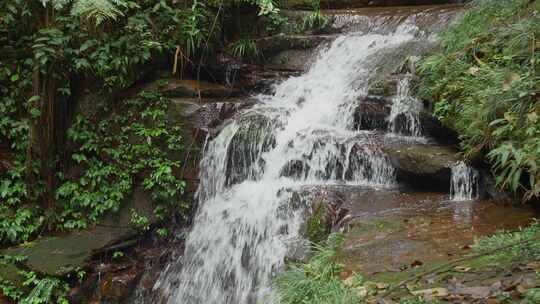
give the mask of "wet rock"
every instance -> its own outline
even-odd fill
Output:
[[[393,96],[397,94],[397,86],[399,81],[401,77],[396,75],[389,75],[384,77],[380,78],[374,80],[369,83],[368,92],[369,95],[388,97]]]
[[[29,244],[10,248],[0,251],[0,254],[13,255],[22,255],[28,258],[21,263],[26,267],[37,272],[53,276],[62,276],[79,268],[85,268],[88,262],[93,255],[99,252],[107,251],[109,246],[118,244],[127,239],[134,236],[138,233],[131,225],[131,210],[135,210],[140,215],[145,216],[150,220],[150,224],[156,223],[157,219],[153,213],[154,206],[150,197],[142,188],[136,188],[131,198],[127,200],[119,212],[110,215],[98,226],[92,229],[74,232],[61,236],[48,237],[35,240]]]
[[[311,48],[309,49],[299,50],[297,49],[285,50],[278,53],[270,58],[269,59],[266,64],[266,67],[279,70],[302,71],[306,71],[308,69],[311,58],[313,58],[315,54],[315,48]]]
[[[161,78],[145,86],[145,89],[157,89],[164,93],[167,97],[199,98],[220,98],[235,97],[242,94],[239,90],[214,83],[203,81],[198,81],[194,79]]]
[[[359,104],[354,113],[354,128],[358,130],[372,130],[376,129],[381,130],[386,130],[388,127],[388,122],[387,118],[390,113],[390,109],[391,105],[388,99],[383,97],[375,96],[366,96],[361,98]]]
[[[306,178],[308,174],[310,169],[308,165],[303,161],[299,160],[292,160],[287,163],[281,170],[280,175],[285,177],[289,177],[295,179],[302,179]]]
[[[101,283],[100,288],[100,292],[102,299],[110,303],[119,303],[123,299],[127,297],[132,291],[132,289],[135,285],[142,271],[142,269],[132,268],[120,272],[114,273],[108,273],[105,277]]]
[[[261,153],[269,151],[275,144],[275,138],[272,130],[279,126],[279,121],[258,113],[253,113],[250,115],[245,115],[240,118],[238,122],[239,128],[232,138],[227,151],[228,158],[227,159],[226,185],[230,186],[244,180],[255,178],[260,170],[264,165],[263,160],[259,157]]]
[[[422,111],[420,114],[420,119],[422,134],[429,136],[434,139],[437,143],[442,144],[454,144],[458,143],[458,136],[457,132],[445,126],[436,118],[430,113],[426,111]]]
[[[189,128],[196,128],[201,129],[215,128],[226,120],[234,116],[240,110],[250,107],[257,102],[254,98],[207,98],[203,99],[191,98],[172,98],[172,110],[169,114],[169,120],[174,123],[184,125]]]
[[[409,144],[407,145],[389,145],[382,148],[388,155],[394,167],[396,168],[398,181],[412,186],[416,188],[449,191],[452,164],[458,161],[456,154],[457,151],[448,146],[440,146],[417,144]]]
[[[461,3],[464,1],[458,0],[331,0],[327,1],[321,1],[321,8],[354,8],[370,6],[396,6],[417,5],[438,4]],[[283,5],[287,8],[295,8],[312,9],[312,1],[308,0],[287,0]]]
[[[266,57],[270,57],[280,52],[291,50],[307,50],[312,49],[324,42],[331,41],[333,38],[333,36],[327,35],[290,35],[281,34],[262,38],[256,40],[257,47]]]

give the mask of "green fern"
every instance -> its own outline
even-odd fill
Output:
[[[323,245],[314,245],[316,253],[313,256],[307,263],[303,264],[292,265],[290,269],[277,277],[275,284],[278,289],[278,295],[282,304],[302,304],[306,303],[315,304],[356,304],[360,303],[360,299],[353,288],[344,284],[339,277],[339,273],[343,270],[343,266],[337,262],[335,258],[337,250],[343,241],[343,236],[338,234],[331,234]]]
[[[124,10],[138,6],[134,2],[130,2],[123,0],[44,0],[40,0],[43,6],[51,5],[56,10],[61,10],[67,8],[70,3],[71,5],[71,15],[83,18],[93,22],[96,26],[108,20],[115,20],[119,17],[124,16]]]

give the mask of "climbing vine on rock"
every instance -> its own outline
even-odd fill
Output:
[[[122,203],[132,191],[137,179],[141,180],[141,185],[152,194],[153,200],[157,203],[155,213],[159,217],[179,213],[185,216],[190,205],[181,204],[179,199],[186,184],[177,177],[181,163],[173,157],[178,157],[182,148],[182,133],[180,127],[168,123],[166,115],[170,102],[159,93],[143,91],[135,98],[129,100],[107,119],[101,120],[82,116],[78,116],[74,125],[68,132],[68,138],[78,145],[77,152],[72,155],[72,166],[77,173],[62,178],[63,182],[57,192],[57,199],[64,204],[60,221],[63,229],[84,228],[90,223],[95,222],[108,211],[118,211]]]

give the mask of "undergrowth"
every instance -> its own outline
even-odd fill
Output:
[[[353,288],[344,284],[339,275],[344,267],[335,258],[337,250],[343,240],[343,235],[333,234],[321,245],[314,244],[315,252],[307,263],[290,265],[289,269],[276,278],[275,284],[278,290],[279,297],[282,304],[302,304],[306,303],[315,304],[326,304],[330,303],[341,304],[347,304],[360,303],[360,300]]]
[[[491,260],[504,260],[513,261],[517,260],[524,261],[538,259],[540,258],[540,224],[536,222],[531,225],[518,231],[504,231],[497,233],[492,236],[480,240],[474,248],[474,251],[478,253],[486,253],[486,256]],[[490,252],[494,250],[506,246],[510,246],[510,247],[503,250],[492,253]],[[511,246],[513,244],[517,244],[515,246]]]
[[[524,201],[540,197],[540,77],[537,66],[540,62],[540,16],[538,12],[539,2],[526,0],[476,0],[458,21],[439,37],[440,49],[432,55],[422,60],[418,70],[421,77],[419,92],[423,98],[435,101],[434,114],[447,125],[457,130],[460,135],[462,150],[465,156],[472,159],[486,154],[493,166],[498,185],[523,195]]]
[[[170,101],[157,92],[143,91],[135,98],[127,100],[121,108],[107,119],[98,119],[79,116],[67,135],[78,147],[72,157],[75,166],[79,169],[80,173],[69,177],[63,176],[63,182],[57,192],[57,199],[63,203],[63,211],[59,220],[62,229],[84,228],[100,219],[105,213],[118,211],[122,203],[137,184],[136,179],[141,180],[140,184],[151,194],[156,206],[154,212],[157,217],[161,219],[177,214],[187,217],[189,204],[182,203],[180,198],[186,183],[173,173],[180,170],[180,162],[170,157],[182,151],[182,132],[180,127],[168,123],[166,115],[169,111]],[[135,224],[148,221],[135,214],[131,216]]]
[[[41,275],[35,272],[26,270],[21,270],[16,274],[21,277],[22,282],[19,286],[10,281],[0,277],[0,292],[7,298],[20,304],[44,304],[48,303],[69,304],[66,295],[70,285],[63,280],[56,277]],[[0,255],[0,267],[15,263],[20,263],[27,258],[23,256]]]

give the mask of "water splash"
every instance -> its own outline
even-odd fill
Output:
[[[451,177],[450,197],[452,201],[467,201],[477,199],[479,195],[479,173],[475,169],[460,161],[455,164],[451,169],[452,179]]]
[[[402,135],[411,137],[420,140],[422,135],[420,119],[420,112],[422,109],[422,105],[420,101],[412,96],[410,91],[412,76],[411,74],[406,74],[403,78],[399,79],[397,85],[397,93],[392,99],[391,113],[388,118],[389,124],[389,131],[394,135]]]

